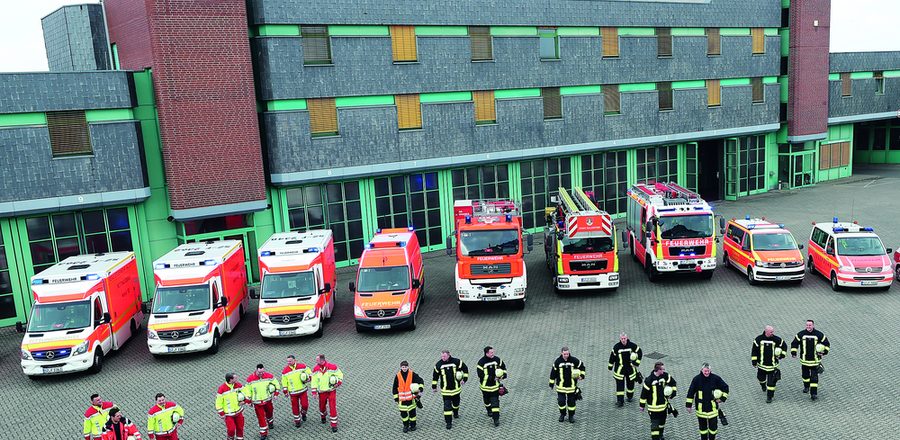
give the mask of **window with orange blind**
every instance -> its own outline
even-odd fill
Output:
[[[390,26],[390,33],[392,42],[393,62],[413,62],[417,61],[417,52],[415,30],[415,26],[398,25]]]
[[[712,107],[721,106],[721,91],[720,80],[714,79],[706,80],[708,96],[708,106]]]
[[[607,58],[619,57],[619,47],[618,28],[612,27],[602,27],[601,30],[602,52],[602,57]]]
[[[52,156],[55,157],[93,154],[90,131],[84,110],[73,110],[69,111],[58,111],[46,113]]]
[[[721,55],[721,34],[719,28],[707,28],[706,33],[708,46],[707,47],[707,55]]]
[[[850,161],[850,142],[839,142],[841,143],[822,144],[819,148],[819,170],[826,170],[841,167],[848,166]]]
[[[491,124],[496,123],[495,99],[493,91],[473,91],[472,95],[475,108],[475,119],[476,125]]]
[[[307,108],[310,118],[310,130],[313,137],[328,136],[338,135],[338,123],[335,102],[334,98],[317,98],[315,99],[307,99]]]
[[[604,110],[604,115],[612,115],[620,113],[620,98],[619,85],[603,85],[601,88],[603,94]]]
[[[752,54],[765,54],[765,36],[763,28],[751,28],[752,50]]]
[[[399,95],[395,96],[395,102],[398,114],[398,126],[400,130],[417,129],[422,128],[422,121],[420,101],[418,94],[408,94],[404,95]]]
[[[751,79],[752,101],[754,103],[761,103],[765,101],[765,91],[762,77],[755,77]]]
[[[842,96],[852,96],[852,79],[850,73],[840,73]]]

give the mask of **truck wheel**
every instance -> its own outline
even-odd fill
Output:
[[[809,274],[813,274],[815,273],[815,269],[812,257],[809,257],[808,260],[807,266],[807,270]]]
[[[841,290],[841,286],[838,283],[837,277],[835,273],[833,272],[832,272],[830,277],[831,285],[832,290],[836,292]]]
[[[466,313],[470,311],[470,305],[466,302],[459,302],[459,309],[460,313]]]
[[[632,258],[636,261],[638,261],[635,251],[633,238],[630,237],[629,240],[630,243],[629,250],[630,253]]]
[[[319,325],[317,331],[312,335],[316,338],[321,338],[324,334],[324,323],[322,319],[320,319]]]
[[[417,321],[417,311],[413,313],[411,322],[407,325],[407,330],[412,331],[416,329],[417,324],[416,319]]]
[[[525,308],[525,299],[521,299],[517,300],[513,300],[513,308],[516,310],[524,310]]]
[[[648,253],[645,258],[645,270],[647,274],[648,278],[651,283],[656,283],[659,279],[659,272],[655,268],[652,263],[651,257]]]
[[[102,349],[98,348],[95,352],[92,365],[89,370],[90,374],[96,374],[102,371],[104,357]]]
[[[218,352],[219,348],[219,335],[218,330],[215,330],[213,337],[212,344],[208,351],[209,354],[215,354]]]
[[[707,271],[703,271],[701,275],[701,278],[707,280],[713,279],[712,278],[713,276],[715,271],[713,270],[709,270]]]
[[[356,332],[359,333],[364,333],[366,329],[357,323],[355,326]]]
[[[750,285],[757,285],[758,283],[754,276],[752,267],[748,265],[747,269],[747,273],[748,281]]]
[[[900,281],[900,264],[898,264],[895,269],[895,277],[897,281]]]

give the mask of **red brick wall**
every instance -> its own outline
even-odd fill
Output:
[[[108,31],[110,36],[110,42],[116,44],[121,68],[128,70],[141,70],[152,66],[152,54],[150,42],[149,25],[148,17],[146,13],[146,3],[153,0],[105,0]]]
[[[800,136],[818,134],[827,132],[828,103],[829,89],[828,76],[829,72],[830,0],[792,0],[790,6],[790,18],[788,88],[789,93],[788,110],[788,136]],[[817,19],[818,26],[813,25]]]
[[[134,50],[125,52],[129,58],[127,65],[119,42],[144,39],[139,23],[142,19],[134,16],[140,3],[145,4],[154,82],[160,125],[166,178],[172,210],[180,210],[227,204],[266,200],[265,184],[244,0],[106,0],[110,17],[132,17],[127,21],[113,22],[120,29],[113,40],[119,48],[119,56],[123,66],[135,66],[141,62],[143,42],[133,42]]]

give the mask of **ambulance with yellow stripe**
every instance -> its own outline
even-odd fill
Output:
[[[202,351],[217,352],[221,338],[234,330],[249,305],[247,278],[243,246],[240,240],[214,241],[190,243],[180,245],[154,262],[155,294],[151,307],[148,328],[148,346],[152,355],[160,355]]]
[[[609,214],[598,208],[591,199],[581,188],[574,187],[571,194],[564,188],[560,187],[555,200],[557,206],[546,208],[547,226],[544,243],[548,267],[554,275],[554,287],[558,290],[613,289],[619,286],[617,247],[615,237],[615,227]]]
[[[262,279],[260,292],[253,297],[259,297],[259,329],[262,338],[280,338],[314,334],[317,338],[323,335],[324,321],[330,318],[334,310],[336,286],[334,241],[332,230],[312,230],[305,232],[287,232],[273,234],[258,250],[259,265]]]
[[[723,234],[723,264],[744,273],[747,277],[749,284],[754,285],[761,281],[773,282],[802,282],[805,274],[803,255],[799,252],[804,246],[797,243],[792,234],[781,224],[775,224],[762,218],[751,219],[749,215],[742,219],[732,219],[726,223],[724,218],[720,218],[721,233]]]
[[[814,222],[808,245],[807,269],[811,274],[817,272],[829,279],[833,290],[837,291],[844,287],[853,287],[889,289],[893,280],[892,263],[890,257],[893,250],[885,248],[881,240],[872,227],[863,227],[855,222],[840,222],[836,216],[832,222]]]
[[[17,329],[25,334],[21,347],[21,366],[24,374],[29,376],[59,374],[88,370],[100,372],[105,356],[122,347],[127,340],[137,333],[144,319],[141,307],[141,289],[135,257],[132,252],[116,252],[112,253],[72,256],[32,277],[31,282],[35,302],[27,325],[18,322]]]
[[[713,220],[714,214],[711,206],[696,193],[671,182],[667,183],[637,183],[627,190],[627,231],[623,232],[623,237],[633,256],[644,268],[650,281],[655,283],[663,273],[696,273],[707,279],[711,278],[717,265],[717,242]]]

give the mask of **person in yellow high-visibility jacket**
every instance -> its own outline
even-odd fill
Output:
[[[244,404],[246,400],[242,384],[236,381],[234,372],[225,374],[225,382],[218,387],[215,401],[216,411],[225,423],[226,427],[226,435],[228,440],[244,439],[244,417],[242,413]]]
[[[312,371],[313,375],[311,381],[312,393],[319,396],[319,407],[321,419],[321,423],[326,423],[326,403],[329,409],[331,428],[332,432],[337,432],[337,423],[338,419],[336,405],[336,389],[341,386],[344,377],[342,371],[334,364],[327,362],[324,354],[319,354],[316,358],[316,365]]]
[[[150,440],[178,440],[178,435],[177,430],[184,422],[184,411],[182,407],[174,402],[168,401],[163,393],[158,393],[155,398],[156,402],[148,412],[148,436]]]
[[[306,421],[308,408],[308,394],[307,396],[308,385],[312,378],[312,370],[305,364],[297,361],[294,355],[289,355],[287,358],[287,364],[282,372],[281,381],[282,391],[284,395],[290,397],[292,413],[295,427],[300,427],[303,420]]]
[[[257,364],[255,372],[248,376],[246,383],[247,393],[247,397],[253,405],[258,421],[260,437],[261,440],[266,440],[268,435],[269,429],[274,429],[274,412],[272,400],[278,395],[279,385],[272,374],[266,371],[263,364]]]
[[[108,419],[108,413],[115,405],[111,402],[103,401],[99,394],[92,394],[90,397],[91,406],[85,411],[83,425],[83,435],[85,440],[93,440],[100,439],[103,433],[103,429]]]

